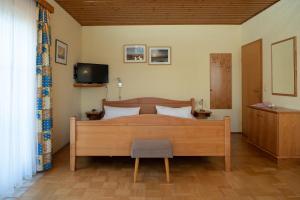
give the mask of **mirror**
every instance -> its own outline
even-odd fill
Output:
[[[296,87],[297,83],[296,71],[297,67],[296,42],[296,37],[292,37],[278,42],[273,43],[271,47],[272,75],[272,94],[274,95],[293,96],[297,96],[297,91]]]

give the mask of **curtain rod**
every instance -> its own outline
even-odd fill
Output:
[[[45,0],[37,0],[38,3],[43,7],[49,11],[50,13],[54,13],[54,7]]]

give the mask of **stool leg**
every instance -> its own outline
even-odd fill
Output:
[[[139,162],[139,158],[137,158],[135,159],[135,163],[134,176],[134,183],[136,183],[137,176],[138,172]]]
[[[164,158],[165,163],[166,177],[168,184],[170,181],[169,168],[169,162],[168,158]]]

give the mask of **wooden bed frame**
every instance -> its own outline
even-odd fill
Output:
[[[135,99],[119,101],[109,101],[103,100],[103,106],[106,105],[120,107],[131,107],[140,106],[140,115],[123,117],[106,120],[94,120],[84,121],[76,120],[75,116],[70,119],[70,170],[76,171],[76,156],[130,156],[132,140],[136,138],[165,138],[170,139],[172,143],[174,156],[221,156],[225,158],[225,170],[229,172],[231,167],[230,150],[230,136],[231,132],[230,127],[230,118],[225,116],[223,120],[205,120],[178,118],[170,116],[158,115],[156,113],[155,105],[175,107],[191,106],[194,112],[194,99],[187,101],[179,101],[156,98],[139,98]]]

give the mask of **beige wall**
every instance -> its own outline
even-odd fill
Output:
[[[232,69],[233,101],[233,110],[213,110],[214,118],[218,118],[227,115],[232,116],[232,127],[233,131],[241,131],[241,108],[240,51],[241,37],[240,26],[216,26],[212,25],[194,26],[184,25],[186,26],[127,26],[83,27],[82,32],[82,47],[81,62],[105,63],[110,65],[110,82],[107,95],[108,99],[115,100],[118,98],[118,91],[116,85],[116,77],[121,77],[124,84],[122,91],[122,95],[123,99],[138,97],[149,96],[160,97],[174,99],[188,99],[194,96],[199,102],[200,98],[204,98],[206,108],[209,108],[210,95],[209,56],[210,53],[232,53],[233,63]],[[153,66],[146,64],[123,64],[123,44],[146,44],[149,46],[170,46],[172,49],[172,65],[168,66]],[[81,114],[93,108],[99,109],[101,99],[106,97],[106,88],[94,88],[90,89],[84,88],[81,91]]]
[[[264,62],[264,100],[283,106],[300,109],[300,97],[284,97],[271,95],[271,69],[270,46],[273,42],[297,35],[299,44],[300,28],[299,24],[300,18],[300,0],[282,0],[257,16],[240,26],[217,26],[213,25],[193,26],[117,26],[95,27],[82,27],[53,0],[48,0],[55,8],[55,13],[51,18],[53,46],[51,50],[53,71],[53,108],[54,121],[53,138],[54,152],[69,142],[69,117],[80,113],[83,117],[85,112],[93,108],[100,109],[101,99],[106,97],[112,100],[118,99],[118,91],[116,85],[116,77],[121,77],[125,85],[122,91],[123,99],[145,96],[151,96],[175,99],[188,99],[194,96],[198,102],[200,98],[204,98],[206,108],[209,108],[209,53],[218,53],[229,52],[233,54],[232,82],[233,86],[233,110],[213,110],[215,119],[227,115],[232,116],[232,129],[237,132],[241,130],[241,82],[240,49],[241,45],[262,38],[263,42]],[[172,46],[172,66],[153,66],[146,64],[123,64],[123,44],[146,44],[150,46]],[[73,80],[72,76],[73,70],[73,64],[79,62],[106,63],[110,65],[110,83],[107,90],[103,88],[86,88],[80,89],[72,87]],[[59,39],[69,44],[68,65],[66,66],[54,63],[54,39]],[[298,94],[300,94],[300,87],[298,83]]]
[[[55,12],[51,16],[52,45],[51,50],[51,65],[53,68],[53,120],[54,124],[53,131],[53,151],[55,152],[65,145],[69,142],[69,117],[80,113],[80,90],[73,88],[73,65],[78,62],[80,57],[81,43],[80,44],[81,36],[81,26],[65,11],[53,0],[48,0],[50,4],[54,6]],[[58,64],[54,62],[55,59],[54,55],[55,51],[55,40],[58,39],[68,44],[68,64],[64,65]]]
[[[242,25],[242,45],[261,38],[263,39],[263,82],[264,92],[263,96],[265,101],[271,102],[277,105],[291,108],[300,109],[300,86],[298,80],[298,97],[294,97],[278,96],[272,95],[271,80],[271,44],[277,41],[279,41],[293,36],[297,36],[297,47],[298,51],[297,58],[299,64],[300,60],[299,48],[300,34],[300,0],[282,0],[273,6],[252,19]],[[300,72],[298,69],[298,77],[300,77]]]

